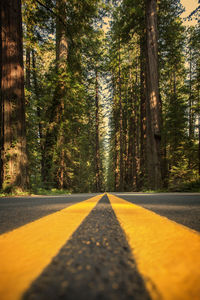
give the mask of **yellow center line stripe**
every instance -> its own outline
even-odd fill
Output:
[[[200,300],[200,235],[196,232],[148,210],[110,194],[108,196],[115,213],[125,233],[137,264],[138,269],[144,279],[147,288],[152,298],[152,299],[175,300]]]
[[[0,300],[15,300],[20,299],[25,291],[30,285],[33,280],[37,278],[45,267],[50,263],[52,259],[71,236],[85,218],[95,206],[102,197],[104,195],[102,194],[71,206],[60,211],[47,216],[7,233],[0,235]]]

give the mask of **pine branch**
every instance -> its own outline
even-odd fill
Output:
[[[192,17],[196,12],[200,10],[200,4],[195,10],[191,12],[189,16],[187,17],[188,19]]]
[[[58,20],[62,23],[65,28],[67,33],[71,40],[72,45],[74,45],[73,39],[72,36],[69,31],[67,25],[59,15],[50,8],[44,4],[40,1],[39,0],[35,0],[36,2],[47,10],[57,18],[58,18]]]
[[[65,27],[67,28],[67,25],[66,24],[61,17],[50,8],[48,7],[44,4],[38,0],[36,0],[36,2],[47,10],[57,18],[59,19],[59,20],[64,26]]]

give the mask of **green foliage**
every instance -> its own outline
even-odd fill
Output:
[[[158,32],[160,87],[160,93],[162,105],[162,136],[163,174],[165,185],[170,187],[183,186],[184,183],[197,180],[199,164],[198,142],[199,94],[199,24],[186,30],[180,17],[183,8],[179,0],[163,0],[158,2]],[[145,26],[144,1],[131,1],[127,0],[122,2],[115,0],[112,15],[112,25],[109,40],[110,44],[109,63],[109,68],[112,72],[112,83],[111,88],[113,97],[112,106],[112,117],[110,123],[111,132],[110,137],[110,150],[107,177],[108,188],[112,190],[116,189],[116,174],[119,162],[116,153],[119,153],[120,146],[116,142],[116,137],[119,133],[119,73],[120,71],[121,91],[123,114],[123,130],[124,140],[123,144],[125,181],[124,189],[131,190],[148,188],[145,176],[145,164],[141,170],[137,168],[137,162],[143,159],[141,150],[145,145],[140,145],[139,152],[137,148],[138,142],[141,143],[141,132],[137,131],[141,124],[142,118],[140,105],[142,94],[143,83],[140,76],[143,71],[146,52],[140,47],[145,40],[144,31]],[[127,149],[131,144],[131,158],[129,162],[129,153]],[[119,68],[119,43],[121,59]],[[131,170],[125,166],[131,162]]]
[[[26,120],[30,183],[32,189],[35,193],[46,194],[57,193],[80,192],[95,192],[95,178],[96,108],[95,104],[96,72],[98,73],[99,97],[99,113],[100,179],[103,191],[106,185],[107,190],[148,190],[146,177],[147,173],[146,150],[146,131],[141,128],[145,123],[142,108],[142,103],[145,92],[145,59],[146,55],[145,44],[145,1],[136,0],[112,1],[90,0],[85,1],[69,0],[44,0],[41,5],[33,0],[22,0],[23,18],[25,77]],[[200,68],[199,48],[200,32],[199,24],[185,29],[180,16],[183,9],[179,0],[160,0],[158,4],[158,10],[160,94],[162,105],[162,133],[163,177],[170,190],[198,190],[199,166],[199,136],[200,102],[199,98]],[[58,54],[58,46],[59,34],[61,34],[67,44],[67,55],[59,61]],[[109,125],[109,141],[105,141],[106,131],[103,119],[108,110],[110,118]],[[110,31],[106,35],[102,29],[105,15],[111,23]],[[102,96],[107,98],[106,107],[102,103]],[[5,194],[12,193],[12,188],[8,186]],[[103,96],[105,85],[108,90]],[[62,30],[58,35],[59,25]]]
[[[42,188],[38,188],[33,186],[31,192],[30,190],[31,196],[38,195],[47,195],[51,196],[58,195],[68,195],[72,193],[68,190],[64,190],[52,188],[53,189],[47,190]]]
[[[97,25],[107,7],[103,2],[97,0],[83,1],[61,1],[64,3],[62,14],[60,14],[58,1],[56,6],[54,1],[44,0],[42,6],[32,0],[24,0],[23,5],[24,35],[24,45],[30,52],[30,65],[25,66],[30,73],[30,83],[26,90],[26,98],[27,108],[26,112],[27,128],[27,138],[29,162],[30,183],[33,188],[42,189],[60,188],[80,192],[94,191],[95,166],[94,166],[95,158],[95,72],[95,65],[98,64],[100,69],[102,51],[100,51],[102,43],[101,33]],[[55,22],[59,23],[64,29],[68,44],[68,56],[59,67],[56,58],[56,31]],[[104,146],[101,142],[101,158]],[[103,181],[103,170],[102,172],[102,183]]]

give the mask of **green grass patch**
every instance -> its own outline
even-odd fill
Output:
[[[182,185],[177,186],[173,186],[169,188],[169,191],[172,192],[200,192],[200,180],[196,180],[198,181],[193,181],[181,184]]]
[[[48,190],[43,188],[40,188],[32,190],[31,196],[32,195],[49,195],[53,196],[54,195],[59,195],[70,194],[72,193],[68,190],[63,189],[63,190],[58,189],[54,188]]]
[[[30,196],[31,194],[31,192],[29,191],[16,190],[18,189],[14,190],[13,192],[13,190],[9,192],[2,190],[0,190],[0,197],[7,197],[22,196]]]

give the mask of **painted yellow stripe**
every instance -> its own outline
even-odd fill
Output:
[[[71,206],[60,211],[42,218],[3,235],[0,236],[0,300],[15,300],[20,299],[25,290],[27,289],[33,280],[39,276],[42,271],[51,261],[53,257],[57,254],[59,250],[66,242],[84,219],[94,207],[103,195],[99,195],[85,201]]]
[[[200,300],[200,236],[198,233],[157,214],[112,195],[109,194],[108,196],[117,217],[125,233],[137,264],[138,269],[144,279],[147,288],[152,298],[152,299],[175,300]]]

